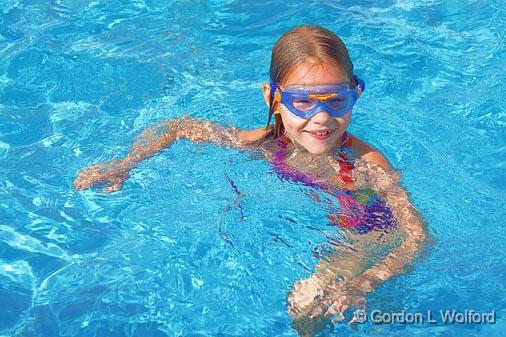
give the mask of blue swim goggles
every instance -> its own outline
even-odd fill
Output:
[[[353,75],[353,82],[344,82],[328,85],[307,86],[299,85],[293,85],[287,86],[285,90],[281,90],[278,84],[271,80],[270,82],[271,90],[271,103],[279,102],[286,106],[289,111],[296,116],[302,119],[309,119],[318,112],[323,110],[328,113],[333,117],[342,117],[353,107],[361,93],[365,92],[365,82],[355,75]]]

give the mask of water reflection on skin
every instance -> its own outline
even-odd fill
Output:
[[[330,250],[323,256],[310,277],[296,282],[287,297],[288,307],[289,312],[293,319],[293,326],[301,336],[311,336],[325,325],[326,319],[332,317],[334,321],[341,321],[344,317],[343,313],[349,305],[360,309],[365,306],[365,294],[348,286],[349,282],[374,265],[381,262],[386,252],[398,247],[402,237],[402,233],[396,225],[383,230],[375,229],[361,233],[351,230],[342,229],[335,223],[339,235],[339,240],[329,238]],[[380,167],[369,167],[366,162],[358,160],[349,151],[346,155],[339,151],[321,155],[311,155],[292,143],[284,149],[283,160],[285,170],[294,169],[312,179],[298,179],[311,182],[306,184],[314,186],[315,190],[307,193],[316,203],[324,203],[324,207],[328,209],[329,217],[349,211],[345,209],[337,209],[333,206],[337,201],[336,197],[344,190],[352,190],[359,193],[362,189],[366,191],[378,186],[372,186],[370,180],[371,170],[380,170]],[[355,166],[352,173],[354,183],[350,184],[338,179],[340,167],[338,163],[343,161],[343,157],[347,159],[350,166]],[[261,150],[268,161],[276,161],[273,157],[273,152],[279,156],[279,150],[274,143],[264,143]],[[388,177],[394,181],[399,178],[392,172]],[[378,214],[378,216],[386,218],[390,214]]]
[[[355,192],[373,190],[383,201],[397,224],[386,230],[372,230],[357,234],[350,228],[341,241],[333,241],[331,252],[319,262],[314,273],[308,278],[296,282],[287,296],[288,312],[293,320],[293,326],[301,336],[312,336],[332,318],[335,322],[343,320],[345,310],[349,308],[365,308],[366,294],[377,288],[388,279],[405,271],[405,267],[412,263],[427,242],[428,236],[421,217],[411,204],[407,194],[400,184],[400,174],[363,157],[357,159],[351,154],[353,182],[335,178],[339,169],[340,151],[322,155],[310,155],[289,141],[288,146],[280,147],[278,140],[264,139],[265,129],[248,130],[228,129],[209,121],[181,117],[161,123],[142,132],[137,138],[126,158],[94,165],[81,171],[74,183],[76,189],[86,189],[101,184],[108,184],[103,192],[113,192],[121,189],[130,172],[139,162],[156,154],[181,137],[196,142],[213,142],[221,146],[234,147],[248,151],[261,152],[267,160],[282,168],[277,172],[283,176],[283,171],[289,171],[294,180],[310,186],[332,198],[341,196],[352,203],[354,194],[346,195],[339,191],[345,190]],[[334,209],[329,207],[329,220],[333,215]]]

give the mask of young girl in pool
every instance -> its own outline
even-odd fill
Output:
[[[139,135],[125,159],[96,164],[80,172],[74,183],[76,189],[85,189],[102,184],[108,184],[104,192],[113,192],[121,189],[130,172],[139,162],[156,154],[182,138],[197,142],[208,142],[249,150],[260,150],[272,164],[279,175],[315,188],[338,200],[340,208],[331,207],[330,222],[346,230],[351,247],[347,249],[335,244],[332,252],[322,259],[311,277],[297,282],[288,296],[288,310],[294,321],[294,326],[301,335],[312,335],[329,316],[338,321],[344,319],[343,313],[348,307],[363,308],[366,295],[391,277],[401,273],[420,251],[427,235],[420,217],[410,203],[407,194],[399,185],[399,175],[393,171],[387,159],[375,148],[347,131],[351,119],[353,105],[365,90],[365,84],[353,72],[353,65],[343,41],[332,32],[318,26],[300,26],[284,34],[273,47],[270,69],[270,83],[263,84],[262,91],[269,110],[267,127],[252,130],[228,129],[208,121],[183,117],[171,120],[147,129]],[[377,242],[384,234],[395,235],[400,233],[402,240],[385,255],[383,260],[365,268],[367,249],[372,242]],[[321,201],[319,194],[314,193],[315,201]],[[274,125],[269,124],[274,115]]]

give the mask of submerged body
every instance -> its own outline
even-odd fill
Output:
[[[356,177],[358,173],[353,173],[357,156],[353,148],[353,138],[346,131],[341,137],[341,147],[332,153],[312,157],[312,162],[307,163],[307,156],[305,165],[296,164],[296,151],[290,148],[290,140],[286,137],[275,139],[274,144],[278,148],[273,154],[271,160],[278,175],[282,178],[297,182],[323,191],[334,197],[338,205],[330,204],[328,209],[333,212],[327,218],[335,225],[341,228],[351,230],[357,233],[364,233],[374,230],[386,230],[393,229],[396,223],[391,211],[387,206],[384,200],[369,186],[364,186],[365,180]],[[300,171],[299,167],[305,167],[306,174]],[[315,195],[314,200],[321,203],[320,198]]]
[[[353,106],[365,89],[365,84],[354,73],[347,49],[337,36],[324,28],[313,26],[300,26],[284,34],[273,48],[270,71],[270,83],[263,83],[262,92],[269,111],[267,127],[251,130],[228,129],[209,121],[185,118],[177,118],[148,129],[140,134],[126,158],[92,166],[82,171],[73,184],[78,189],[86,189],[101,184],[108,184],[103,192],[113,192],[121,189],[131,170],[141,161],[156,154],[181,138],[197,142],[205,141],[249,151],[260,151],[273,165],[274,171],[282,178],[312,187],[315,193],[309,193],[314,200],[323,202],[317,191],[328,196],[329,222],[346,233],[347,250],[335,245],[327,256],[323,256],[311,277],[296,282],[288,295],[288,311],[293,319],[293,325],[300,335],[310,336],[317,332],[325,320],[334,315],[336,321],[342,320],[344,311],[349,307],[364,308],[365,295],[393,276],[401,274],[421,250],[428,236],[420,216],[410,203],[406,191],[400,186],[398,173],[393,170],[387,160],[378,150],[346,131],[351,120]],[[385,233],[401,237],[397,244],[390,247],[381,260],[370,262],[367,258],[370,248],[383,237]],[[269,123],[274,115],[274,127]]]
[[[365,302],[365,294],[373,290],[391,276],[402,273],[406,265],[410,263],[421,248],[426,237],[422,220],[410,203],[405,191],[399,184],[400,175],[391,168],[387,160],[374,148],[350,133],[340,134],[332,151],[324,154],[309,154],[304,148],[284,137],[264,137],[272,130],[264,128],[251,130],[227,129],[220,125],[208,121],[184,118],[178,118],[147,129],[139,136],[125,159],[95,165],[82,171],[73,184],[79,190],[101,185],[108,184],[104,191],[111,192],[121,188],[129,173],[139,162],[156,154],[177,140],[183,138],[196,142],[212,142],[218,145],[238,148],[247,151],[262,153],[266,160],[272,162],[274,171],[282,178],[306,185],[335,199],[335,204],[329,203],[328,221],[346,232],[347,248],[334,246],[334,251],[316,266],[316,272],[310,278],[298,281],[288,296],[288,310],[294,321],[294,325],[301,335],[312,335],[322,323],[313,317],[327,317],[342,312],[349,306],[362,307]],[[379,241],[386,232],[392,232],[403,237],[403,243],[392,249],[382,262],[367,269],[370,243]],[[311,194],[314,200],[321,201],[317,194]]]
[[[334,150],[326,154],[311,155],[286,137],[268,140],[259,146],[266,159],[273,164],[273,169],[280,178],[289,180],[312,188],[308,194],[311,199],[324,204],[328,211],[329,224],[335,226],[340,235],[340,241],[329,238],[332,249],[326,256],[321,256],[321,260],[316,267],[316,272],[309,278],[298,281],[288,296],[289,313],[295,318],[294,325],[301,335],[312,335],[324,322],[315,318],[324,313],[326,317],[337,314],[336,320],[341,320],[343,311],[350,305],[361,308],[365,305],[364,293],[374,290],[381,282],[396,274],[402,273],[405,266],[421,248],[426,237],[422,219],[410,204],[407,194],[399,185],[400,174],[392,169],[384,156],[368,144],[348,132],[344,132],[339,138]],[[377,263],[378,256],[385,248],[389,250],[382,263]],[[259,130],[245,131],[246,135],[250,136],[263,131]]]

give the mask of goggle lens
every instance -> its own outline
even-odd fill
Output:
[[[336,96],[326,101],[327,105],[333,110],[338,111],[347,105],[347,103],[350,99],[352,97],[348,96],[346,97],[340,96]]]
[[[293,98],[291,101],[291,105],[296,109],[303,112],[306,112],[312,109],[316,106],[318,102],[316,100],[307,98]]]

